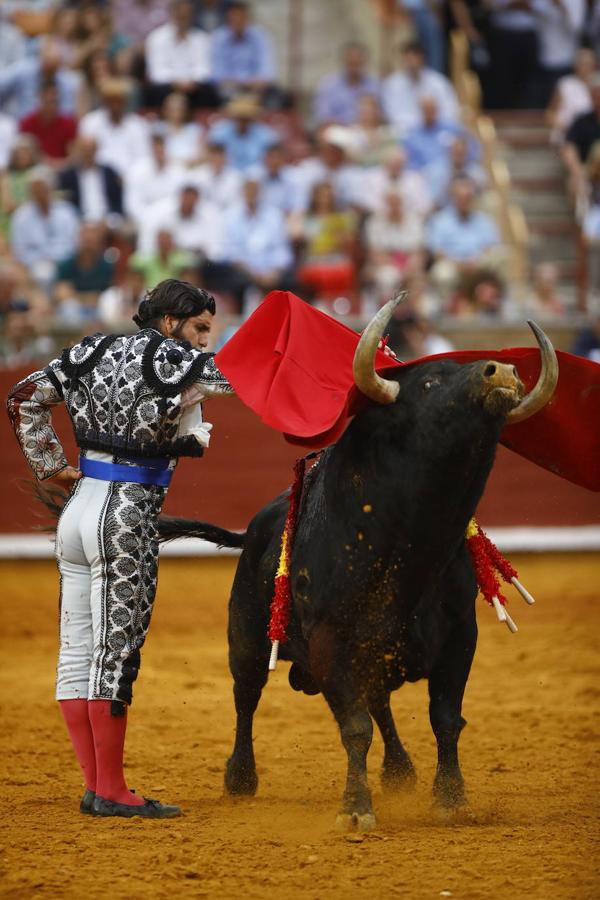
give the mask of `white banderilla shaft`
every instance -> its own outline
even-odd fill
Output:
[[[532,596],[524,587],[515,576],[510,579],[513,585],[521,595],[527,604],[532,605],[535,603],[535,599]]]
[[[274,671],[276,668],[278,656],[279,642],[278,640],[273,640],[272,645],[269,663],[269,671]]]
[[[506,621],[506,611],[504,607],[500,602],[497,596],[494,595],[492,598],[492,603],[497,615],[499,621],[502,622]]]

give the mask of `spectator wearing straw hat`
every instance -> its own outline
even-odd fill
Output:
[[[229,165],[243,171],[261,162],[267,147],[278,142],[277,133],[267,125],[257,120],[261,112],[261,107],[251,95],[241,95],[234,98],[227,104],[226,111],[227,116],[216,123],[209,132],[209,142],[222,145],[225,149]]]

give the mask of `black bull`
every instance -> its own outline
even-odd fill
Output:
[[[407,681],[428,679],[430,722],[439,748],[433,795],[442,807],[454,807],[466,802],[457,751],[458,740],[465,723],[460,710],[477,640],[475,605],[477,584],[465,542],[465,530],[483,492],[505,421],[520,420],[547,401],[548,386],[539,393],[542,380],[522,402],[522,384],[513,368],[490,361],[461,365],[447,359],[396,370],[391,383],[355,369],[359,386],[379,403],[358,414],[337,444],[326,451],[307,476],[291,561],[292,607],[288,641],[280,646],[280,658],[292,661],[289,681],[294,689],[323,694],[336,719],[348,759],[347,779],[338,824],[367,830],[375,824],[365,766],[375,720],[385,744],[382,783],[389,791],[414,782],[414,767],[397,734],[390,707],[390,693]],[[193,533],[228,546],[243,546],[231,594],[229,610],[229,656],[237,717],[235,746],[226,767],[225,786],[231,794],[254,794],[258,785],[252,741],[253,717],[267,679],[270,643],[266,634],[288,498],[283,494],[254,516],[244,537],[188,520],[162,519],[163,539]],[[381,329],[381,321],[370,338],[367,356],[372,357]],[[545,352],[551,367],[552,348],[546,340]]]

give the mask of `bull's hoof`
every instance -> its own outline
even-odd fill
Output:
[[[466,800],[466,798],[462,804],[453,806],[445,806],[435,801],[432,810],[433,819],[436,823],[444,825],[466,825],[475,823],[475,817]]]
[[[381,771],[381,781],[382,789],[387,793],[396,793],[413,790],[416,786],[417,778],[416,771],[409,760],[408,764],[398,765],[384,765]]]
[[[340,813],[336,818],[336,830],[343,833],[353,832],[366,833],[373,831],[376,827],[376,819],[373,813],[367,813],[359,814],[355,812],[351,814],[345,813]]]
[[[258,777],[255,768],[238,765],[232,757],[227,762],[225,772],[224,783],[227,793],[236,796],[255,796],[258,786]]]
[[[464,783],[462,778],[442,778],[436,777],[433,788],[434,800],[435,807],[438,809],[453,810],[458,809],[467,805],[467,799],[465,793]]]

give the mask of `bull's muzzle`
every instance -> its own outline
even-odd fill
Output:
[[[492,415],[504,415],[519,405],[523,397],[524,387],[516,369],[513,365],[500,363],[491,359],[480,364],[478,372],[479,391],[482,397],[486,411]]]

